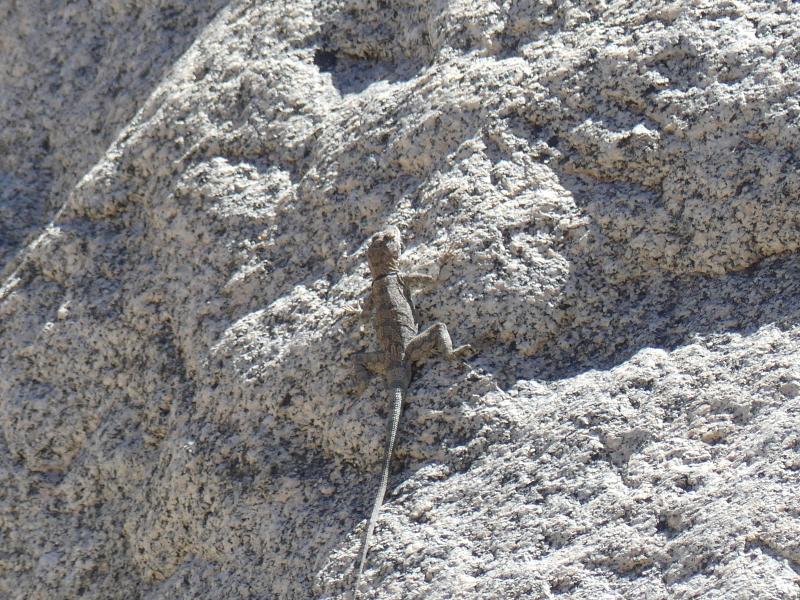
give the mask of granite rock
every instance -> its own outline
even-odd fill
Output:
[[[408,243],[405,261],[434,273],[443,256],[442,285],[417,297],[423,324],[444,320],[457,343],[471,343],[479,352],[464,365],[434,361],[419,372],[409,391],[390,487],[365,574],[364,598],[800,598],[800,201],[800,19],[792,2],[591,2],[364,0],[268,2],[39,2],[0,6],[0,508],[0,596],[13,599],[344,598],[377,480],[387,405],[380,381],[353,395],[349,357],[373,345],[373,334],[350,311],[368,288],[364,244],[375,229],[398,224]]]

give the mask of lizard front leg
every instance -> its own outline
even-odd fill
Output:
[[[436,276],[425,273],[417,272],[403,273],[402,279],[410,289],[415,290],[429,288],[433,287],[442,283],[443,279],[443,268],[450,260],[455,255],[451,250],[447,250],[441,255],[437,261],[438,265],[438,272]]]
[[[422,273],[413,272],[411,273],[403,273],[402,278],[406,285],[413,290],[436,286],[439,281],[438,277]]]

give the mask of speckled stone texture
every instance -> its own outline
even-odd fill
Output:
[[[396,465],[365,573],[364,599],[800,598],[800,8],[792,2],[680,1],[595,2],[431,0],[61,2],[36,0],[0,4],[0,597],[12,600],[91,599],[116,600],[345,598],[379,470],[387,404],[379,379],[360,396],[351,392],[350,356],[375,344],[352,310],[368,287],[364,243],[375,230],[396,223],[408,243],[405,262],[433,273],[444,255],[443,285],[418,296],[422,325],[444,320],[457,344],[471,343],[479,352],[464,365],[433,361],[413,381],[400,428]]]

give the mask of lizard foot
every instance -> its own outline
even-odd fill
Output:
[[[357,396],[361,396],[369,385],[370,377],[363,372],[356,370],[356,372],[351,374],[346,383],[345,388],[346,393]]]
[[[476,354],[477,352],[471,345],[465,344],[454,349],[448,358],[452,360],[462,358],[468,358]]]

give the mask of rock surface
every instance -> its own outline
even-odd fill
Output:
[[[350,393],[349,355],[373,344],[373,334],[348,312],[367,288],[364,243],[372,232],[392,222],[405,231],[407,261],[432,270],[446,252],[445,284],[417,299],[424,322],[446,321],[456,342],[473,344],[480,352],[463,366],[432,362],[417,374],[404,412],[393,480],[370,555],[363,598],[800,598],[800,99],[800,13],[792,2],[590,2],[367,0],[264,2],[58,2],[42,0],[0,6],[0,573],[0,597],[16,599],[345,598],[380,461],[386,402],[379,381],[359,397]]]

